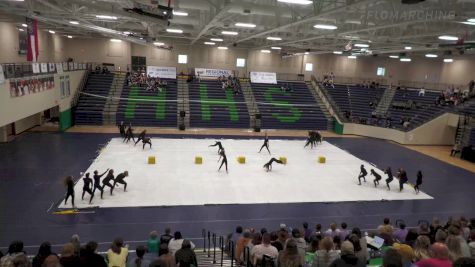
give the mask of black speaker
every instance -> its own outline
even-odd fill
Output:
[[[183,123],[179,125],[179,130],[184,131],[185,129],[186,128],[184,124]]]
[[[186,116],[186,112],[184,111],[180,111],[180,117],[184,118]]]
[[[260,132],[261,131],[260,127],[256,127],[258,126],[254,127],[254,132]]]
[[[255,118],[257,119],[261,119],[261,114],[255,114]]]

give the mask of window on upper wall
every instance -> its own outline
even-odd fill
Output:
[[[178,55],[178,63],[181,64],[187,64],[187,55]]]
[[[377,70],[377,76],[385,76],[385,68],[383,67],[378,67]]]
[[[306,63],[305,67],[305,71],[313,71],[313,64],[311,63]]]
[[[245,67],[245,61],[247,61],[243,58],[237,58],[236,63],[236,67]]]

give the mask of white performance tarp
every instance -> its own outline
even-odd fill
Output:
[[[266,72],[251,72],[250,74],[250,78],[252,83],[264,83],[277,84],[277,80],[276,73]]]
[[[167,67],[151,66],[147,66],[147,75],[153,77],[165,78],[172,79],[176,79],[176,67]]]
[[[215,69],[197,68],[195,68],[195,74],[196,76],[205,77],[219,77],[224,75],[226,77],[233,76],[233,72],[231,70]]]

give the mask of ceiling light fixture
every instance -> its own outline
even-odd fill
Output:
[[[213,42],[204,42],[205,45],[214,45],[217,43]]]
[[[172,33],[183,33],[183,30],[179,29],[166,29],[167,32]]]
[[[349,57],[348,55],[348,59],[354,59],[358,58],[354,55],[350,55]]]
[[[400,57],[397,55],[390,55],[389,58],[397,59]]]
[[[412,50],[412,47],[410,46],[405,46],[404,49],[407,50]]]
[[[279,41],[283,39],[279,37],[268,37],[265,39],[270,40]]]
[[[21,24],[21,26],[26,28],[27,26],[27,24]]]
[[[166,45],[162,42],[154,42],[152,43],[156,46],[161,46]]]
[[[69,23],[74,25],[78,25],[80,23],[77,21],[70,21]]]
[[[449,58],[447,58],[443,60],[445,63],[452,63],[453,61],[453,59]]]
[[[121,43],[122,41],[123,40],[117,39],[110,39],[111,42]]]
[[[333,51],[333,54],[339,54],[339,55],[343,53],[342,51]]]
[[[457,41],[458,39],[459,38],[455,36],[445,35],[441,35],[443,36],[439,36],[438,39],[442,40],[453,41]]]
[[[173,11],[173,15],[178,16],[188,16],[188,13],[187,12],[179,11]]]
[[[54,34],[55,34],[55,31],[49,30],[49,33]]]
[[[22,32],[25,30],[20,28],[18,30]]]
[[[102,15],[96,15],[96,18],[103,19],[113,20],[117,20],[117,17],[116,16]]]
[[[337,29],[338,27],[334,25],[318,24],[314,25],[313,27],[318,29],[333,30]]]
[[[235,26],[239,27],[250,28],[255,28],[256,26],[256,24],[248,23],[235,23]]]
[[[271,53],[271,51],[269,50],[264,49],[260,51],[263,53]]]
[[[132,34],[128,31],[124,31],[123,34],[125,35],[127,35]]]
[[[411,62],[412,61],[411,58],[400,58],[400,61],[403,62]]]
[[[212,38],[209,40],[217,42],[221,42],[224,40],[220,38]]]
[[[271,47],[271,49],[276,50],[280,50],[283,48],[279,47]]]
[[[367,48],[370,46],[368,44],[364,44],[358,43],[353,45],[356,47],[365,48]]]
[[[313,1],[307,0],[277,0],[278,2],[292,4],[307,5],[312,4]]]
[[[435,54],[426,54],[425,57],[432,58],[436,58],[439,56]]]
[[[230,31],[222,31],[221,33],[224,35],[238,35],[238,32]]]
[[[219,48],[218,46],[218,49],[222,50],[226,50],[229,48],[227,47],[220,46]]]
[[[74,38],[70,35],[68,35],[67,38],[71,39]]]

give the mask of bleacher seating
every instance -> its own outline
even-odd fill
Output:
[[[383,88],[365,88],[355,85],[346,85],[336,84],[334,88],[331,86],[327,86],[325,87],[331,96],[338,106],[342,113],[351,112],[352,116],[362,119],[366,119],[371,118],[372,113],[375,109],[383,94],[385,89]],[[370,106],[370,102],[373,102],[374,106],[372,107]]]
[[[400,121],[404,118],[410,119],[411,123],[411,128],[420,125],[441,114],[445,111],[445,108],[434,105],[439,92],[431,91],[426,91],[424,96],[419,96],[419,90],[413,89],[407,89],[406,91],[402,90],[397,90],[387,114],[391,119],[393,126],[396,128],[402,129],[403,128]],[[394,106],[395,103],[406,103],[410,100],[414,101],[415,107],[408,109],[403,109],[395,107]]]
[[[469,141],[469,145],[471,145],[475,147],[475,128],[472,128],[470,134]]]
[[[75,113],[75,123],[81,125],[101,125],[103,121],[102,114],[106,100],[106,98],[99,97],[82,94],[79,98],[78,104]],[[107,97],[115,74],[110,73],[106,74],[102,74],[90,73],[85,86],[83,92],[96,95]]]
[[[220,128],[249,128],[250,126],[249,115],[245,100],[242,94],[233,95],[232,89],[223,90],[221,83],[215,80],[203,80],[200,82],[196,81],[189,83],[190,115],[190,126],[193,127]]]
[[[261,128],[270,129],[296,129],[307,130],[311,129],[322,130],[327,130],[327,119],[313,97],[307,86],[304,82],[296,81],[292,82],[278,82],[278,84],[262,84],[252,83],[251,85],[261,116]],[[283,92],[280,86],[288,86],[293,91],[287,92]]]
[[[116,115],[116,121],[118,122],[123,121],[127,123],[131,122],[133,125],[142,126],[177,127],[177,81],[174,79],[161,79],[167,81],[167,87],[160,92],[158,91],[147,91],[146,88],[135,86],[129,86],[126,82],[124,84],[119,104]]]

